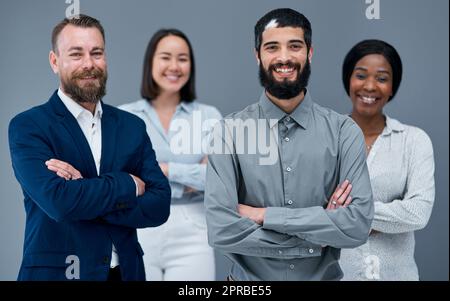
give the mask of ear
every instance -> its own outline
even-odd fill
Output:
[[[257,62],[258,66],[259,66],[261,62],[260,61],[259,53],[258,52],[256,48],[254,48],[254,52]]]
[[[314,49],[312,45],[311,44],[310,50],[309,48],[308,59],[310,64],[311,64],[314,51]]]
[[[55,53],[52,49],[49,54],[49,62],[52,69],[55,74],[58,74],[58,57],[56,53]]]

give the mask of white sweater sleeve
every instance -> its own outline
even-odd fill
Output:
[[[434,167],[434,160],[432,144],[430,139],[426,133],[418,128],[414,128],[413,135],[413,139],[411,139],[411,145],[406,187],[405,193],[403,199],[396,199],[391,202],[386,203],[380,202],[375,202],[375,214],[372,226],[374,230],[386,233],[400,233],[418,230],[424,228],[428,222],[431,214],[435,196]]]

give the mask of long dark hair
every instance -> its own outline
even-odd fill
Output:
[[[193,50],[189,40],[185,34],[179,30],[175,29],[160,29],[153,35],[148,44],[144,59],[143,70],[143,74],[141,86],[141,97],[150,101],[155,98],[160,94],[159,87],[152,77],[153,59],[158,44],[162,38],[172,35],[182,38],[187,44],[189,49],[191,65],[190,77],[187,82],[180,91],[181,101],[190,102],[196,98],[195,85],[195,64]]]

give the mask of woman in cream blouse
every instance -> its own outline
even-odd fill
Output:
[[[375,213],[369,238],[366,244],[354,249],[342,249],[340,263],[344,275],[343,280],[419,280],[418,270],[414,258],[415,241],[413,232],[425,227],[431,214],[435,195],[434,176],[434,161],[432,144],[427,134],[419,128],[401,123],[383,113],[384,106],[394,98],[400,84],[402,75],[402,62],[397,52],[391,45],[379,40],[365,40],[354,46],[344,60],[342,77],[346,91],[350,97],[353,105],[351,116],[360,127],[365,137],[367,149],[367,161],[374,198]]]

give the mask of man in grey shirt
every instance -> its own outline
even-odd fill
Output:
[[[356,247],[366,242],[373,216],[372,194],[365,159],[365,143],[360,129],[350,118],[320,106],[313,102],[306,88],[310,72],[310,63],[312,55],[310,23],[301,13],[290,9],[276,9],[263,16],[255,25],[255,52],[259,66],[260,81],[265,90],[261,96],[259,102],[249,106],[240,112],[229,115],[216,126],[211,139],[205,196],[209,244],[222,252],[233,262],[229,278],[236,280],[338,280],[343,277],[338,262],[341,248]]]

